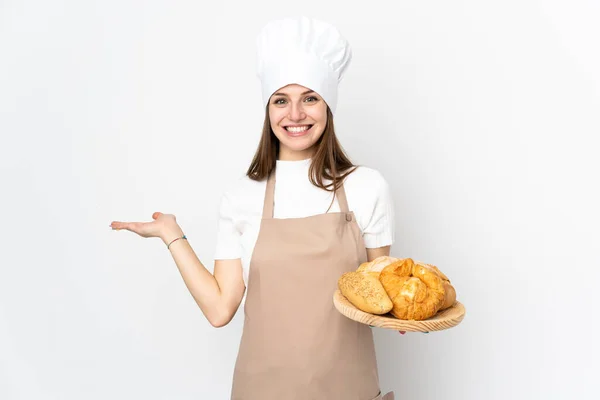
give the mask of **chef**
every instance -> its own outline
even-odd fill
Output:
[[[394,238],[394,210],[389,186],[381,174],[373,168],[354,165],[341,147],[333,123],[338,101],[338,86],[353,56],[349,45],[336,28],[322,21],[301,17],[276,20],[267,24],[257,38],[258,75],[260,79],[265,116],[262,134],[254,157],[244,176],[231,184],[222,195],[213,274],[200,262],[173,214],[153,213],[151,222],[111,222],[112,229],[126,229],[145,237],[160,237],[170,251],[187,287],[209,322],[217,328],[228,324],[241,306],[244,311],[244,325],[231,388],[231,400],[393,400],[393,393],[381,394],[372,332],[370,327],[345,317],[335,309],[332,298],[342,273],[356,270],[361,263],[389,254]],[[232,121],[230,134],[247,128],[243,121]],[[225,104],[234,111],[238,104]]]

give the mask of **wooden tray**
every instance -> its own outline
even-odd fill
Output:
[[[426,332],[443,330],[451,328],[457,325],[463,320],[465,313],[465,308],[463,304],[457,301],[450,307],[438,313],[429,319],[420,321],[402,320],[397,318],[390,314],[377,315],[364,312],[354,306],[338,289],[334,294],[333,301],[336,308],[340,313],[349,318],[358,322],[372,326],[388,329],[403,331],[422,332]]]

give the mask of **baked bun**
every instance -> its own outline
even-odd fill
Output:
[[[398,258],[386,256],[381,256],[376,258],[370,262],[366,262],[361,264],[356,271],[357,272],[370,273],[378,279],[381,271],[384,267],[394,262],[399,260]]]
[[[423,320],[431,317],[439,311],[445,302],[445,292],[443,280],[435,269],[425,263],[415,263],[411,258],[406,258],[394,262],[384,267],[380,274],[379,280],[393,304],[391,314],[400,319],[409,320]]]
[[[365,312],[373,314],[386,314],[392,309],[393,305],[379,279],[370,273],[366,273],[351,271],[343,274],[338,281],[338,286],[342,294],[357,308]]]
[[[455,289],[452,285],[448,277],[444,274],[436,266],[429,264],[425,264],[435,270],[438,275],[442,279],[444,288],[445,294],[444,304],[442,306],[439,311],[443,310],[450,307],[455,303],[456,299],[456,293]]]
[[[444,310],[452,306],[456,301],[456,293],[455,288],[451,285],[449,281],[443,281],[445,296],[444,302],[442,306],[439,311]]]

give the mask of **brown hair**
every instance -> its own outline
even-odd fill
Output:
[[[314,145],[316,147],[309,170],[309,178],[312,184],[327,191],[335,191],[340,187],[344,179],[358,167],[349,160],[335,134],[332,111],[327,106],[327,122],[323,133],[319,139]],[[275,168],[279,150],[279,141],[272,131],[267,104],[261,138],[256,152],[246,174],[251,180],[260,181],[268,177]],[[325,186],[324,180],[332,181]]]

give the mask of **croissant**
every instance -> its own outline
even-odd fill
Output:
[[[400,319],[411,320],[424,320],[436,314],[444,304],[445,296],[444,281],[435,269],[425,263],[415,263],[410,257],[393,262],[382,269],[379,278],[382,285],[393,304],[391,314]]]

